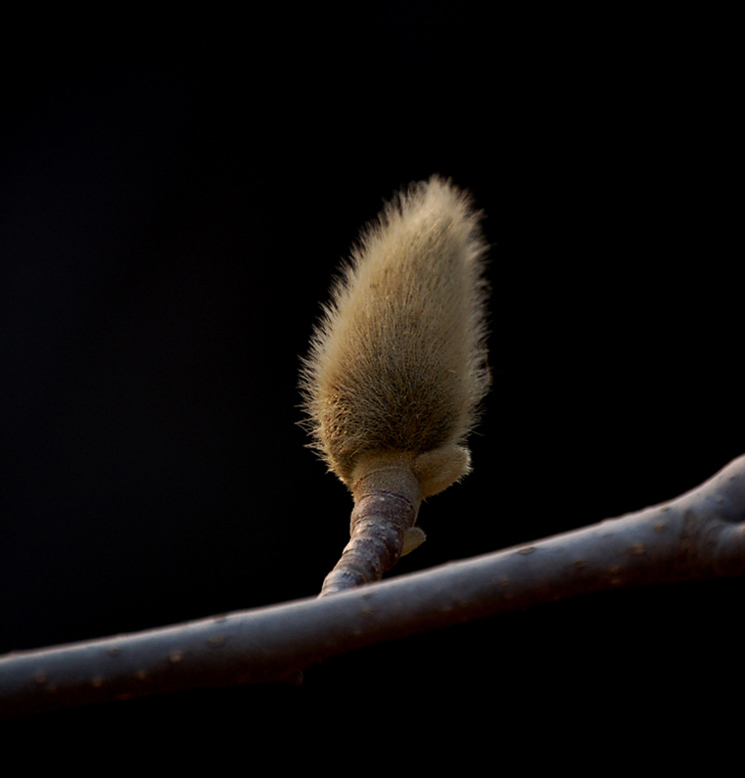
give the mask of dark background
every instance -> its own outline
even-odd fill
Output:
[[[506,15],[480,3],[359,4],[352,13],[284,8],[258,16],[244,6],[192,16],[30,19],[7,33],[0,164],[0,423],[0,651],[30,648],[142,629],[315,595],[346,541],[350,500],[343,487],[303,445],[297,371],[331,280],[362,226],[400,186],[439,173],[474,193],[490,245],[492,390],[473,447],[475,473],[423,507],[419,517],[429,541],[395,568],[399,575],[581,526],[676,496],[700,483],[745,450],[741,417],[740,231],[735,226],[733,45],[726,18],[572,17],[565,11]],[[473,624],[331,660],[306,674],[305,684],[194,693],[37,718],[27,727],[143,727],[160,720],[200,727],[250,724],[251,731],[315,727],[336,699],[345,701],[335,723],[366,722],[389,710],[435,735],[444,723],[547,738],[549,732],[585,731],[599,721],[628,722],[627,705],[646,721],[662,715],[701,716],[733,692],[719,668],[734,647],[741,581],[686,584],[594,596]]]

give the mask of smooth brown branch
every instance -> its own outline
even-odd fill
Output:
[[[644,584],[745,574],[745,455],[698,488],[667,503],[579,530],[470,560],[340,593],[333,597],[316,598],[134,634],[0,657],[0,719],[53,709],[199,687],[232,685],[287,679],[326,658],[370,645],[482,617],[582,594]]]

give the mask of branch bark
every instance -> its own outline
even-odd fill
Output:
[[[319,596],[323,597],[377,581],[399,561],[404,545],[404,538],[414,525],[422,499],[421,487],[416,476],[405,461],[375,461],[356,481],[352,490],[355,504],[351,517],[350,540],[345,548],[339,561],[325,579]]]
[[[452,624],[580,594],[652,583],[745,574],[745,456],[738,458],[703,485],[667,503],[561,535],[454,564],[317,599],[311,599],[122,636],[35,651],[12,653],[0,659],[0,719],[49,710],[186,689],[289,679],[326,658],[364,646],[436,629]]]

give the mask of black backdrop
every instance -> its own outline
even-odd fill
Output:
[[[2,295],[0,651],[24,649],[158,626],[313,595],[345,544],[350,501],[344,489],[307,450],[299,422],[297,369],[333,274],[362,226],[398,187],[438,172],[471,191],[483,211],[490,245],[492,390],[473,446],[475,473],[423,507],[420,518],[429,542],[397,566],[398,575],[591,523],[675,496],[701,482],[745,449],[740,408],[739,233],[735,229],[730,45],[726,25],[713,19],[509,17],[481,4],[415,3],[358,6],[352,17],[317,10],[253,14],[242,7],[191,17],[77,21],[66,16],[19,28],[6,55],[7,90],[2,128],[0,291]],[[141,726],[164,719],[205,729],[232,721],[259,733],[276,727],[312,728],[338,697],[357,722],[389,709],[434,733],[457,722],[499,730],[505,738],[526,724],[535,739],[602,720],[627,723],[626,704],[640,715],[699,715],[724,699],[718,663],[731,652],[742,583],[730,580],[594,596],[465,626],[340,658],[308,672],[303,685],[194,693],[48,716],[14,726]]]

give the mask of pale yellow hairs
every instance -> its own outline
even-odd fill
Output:
[[[377,220],[365,229],[314,335],[302,372],[303,400],[316,450],[357,498],[371,489],[359,487],[371,470],[403,468],[414,475],[422,498],[437,493],[470,471],[470,457],[465,441],[476,420],[477,410],[490,382],[486,362],[485,290],[483,263],[486,247],[479,227],[479,214],[472,208],[469,196],[438,176],[411,186],[387,205]]]

